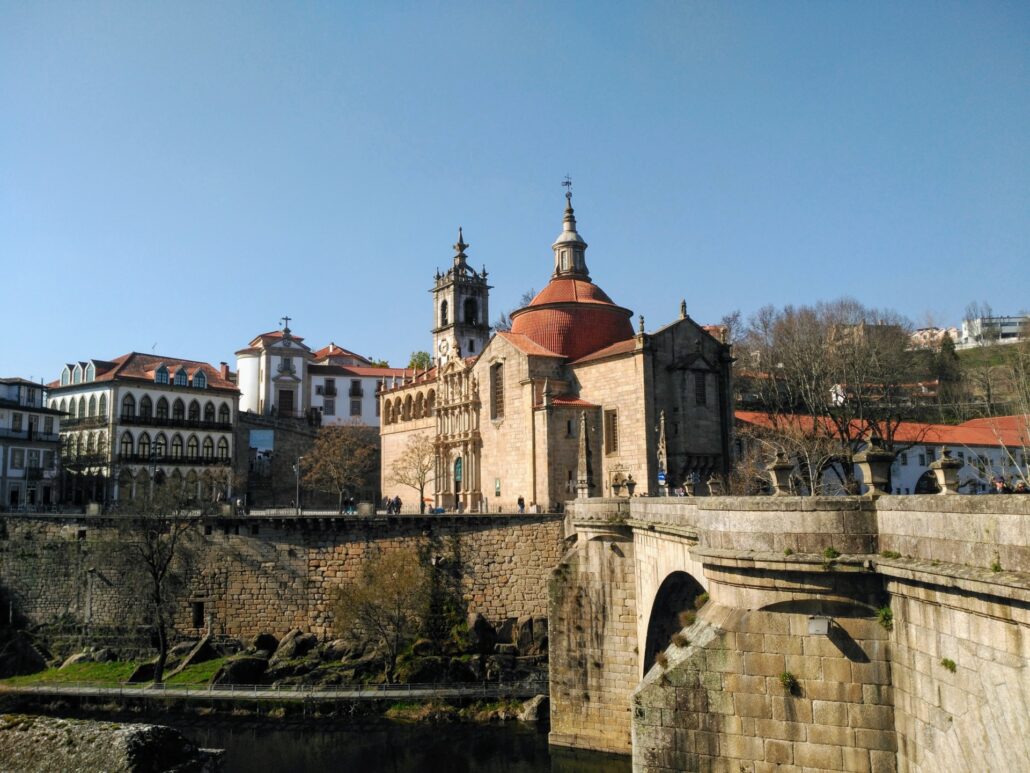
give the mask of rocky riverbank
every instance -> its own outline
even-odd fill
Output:
[[[21,714],[0,714],[0,769],[8,771],[49,773],[53,771],[104,771],[108,773],[214,773],[221,768],[221,750],[199,749],[174,728],[150,724],[122,724]]]

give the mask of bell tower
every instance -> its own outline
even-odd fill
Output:
[[[487,283],[487,272],[485,267],[478,273],[468,265],[465,251],[470,245],[464,242],[462,230],[459,226],[459,239],[453,247],[455,251],[452,267],[443,273],[437,271],[432,292],[434,301],[433,354],[435,364],[442,365],[450,358],[476,356],[482,351],[489,339],[490,332],[488,299],[490,287]]]

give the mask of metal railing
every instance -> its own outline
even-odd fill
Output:
[[[178,685],[119,682],[116,686],[108,683],[83,682],[22,685],[0,685],[0,693],[74,696],[79,697],[119,697],[185,699],[212,699],[223,700],[248,699],[280,701],[386,700],[444,698],[480,699],[525,698],[549,692],[549,682],[545,675],[514,682],[504,682],[343,685],[324,686],[312,685],[267,685],[245,684],[203,685]]]

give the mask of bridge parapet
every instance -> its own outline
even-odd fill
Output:
[[[686,500],[650,499],[631,500],[630,511],[633,525],[647,528],[672,526],[696,531],[700,547],[729,550],[804,553],[822,553],[828,548],[847,554],[876,553],[876,505],[874,500],[863,497],[704,497]]]
[[[885,496],[876,501],[879,536],[879,552],[896,553],[910,558],[987,568],[999,566],[1008,572],[1030,572],[1030,496],[953,496],[925,495],[921,496]]]

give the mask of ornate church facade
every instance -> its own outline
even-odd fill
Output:
[[[427,506],[489,513],[513,508],[521,497],[529,509],[553,509],[578,496],[658,495],[723,477],[729,472],[733,426],[730,347],[688,316],[684,302],[677,320],[648,334],[642,316],[634,332],[631,311],[615,304],[590,276],[586,260],[587,245],[579,233],[569,193],[561,233],[552,247],[555,265],[549,282],[527,306],[512,313],[512,330],[489,334],[487,272],[470,268],[460,230],[451,269],[437,276],[434,288],[434,367],[381,390],[382,493],[411,503],[414,491],[395,479],[395,464],[416,437],[431,439],[435,465],[426,488]]]

